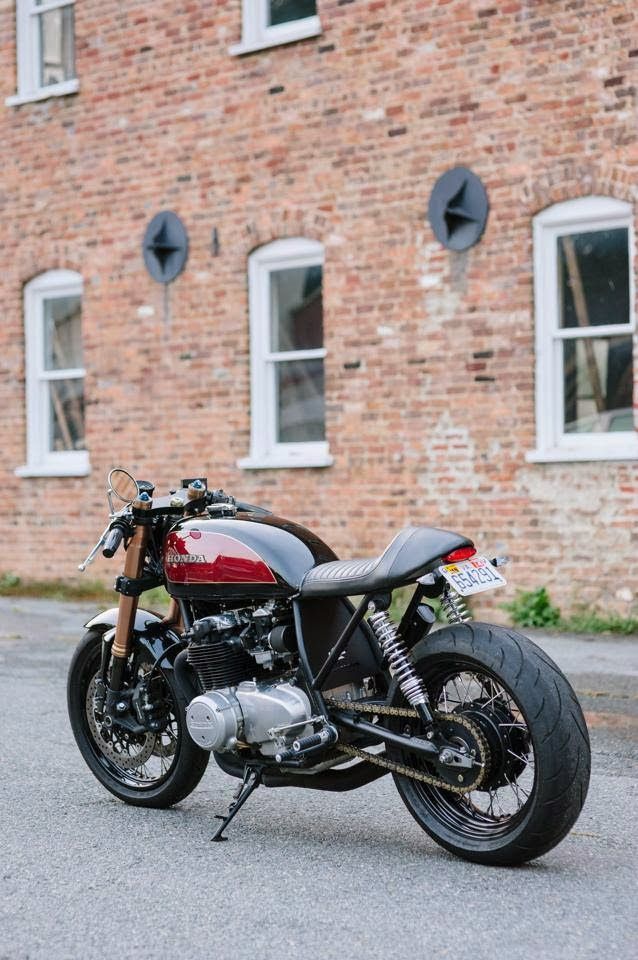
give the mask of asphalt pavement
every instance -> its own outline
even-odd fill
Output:
[[[73,739],[66,715],[65,682],[70,657],[93,606],[0,598],[0,958],[4,960],[134,958],[209,960],[313,957],[319,960],[376,960],[399,957],[470,960],[594,960],[634,960],[638,955],[638,839],[638,640],[534,636],[568,675],[583,704],[593,742],[593,775],[585,810],[568,837],[545,857],[519,868],[487,868],[460,861],[437,846],[411,819],[388,776],[356,792],[342,795],[290,789],[261,789],[251,798],[229,830],[229,843],[210,844],[215,813],[225,810],[235,783],[211,763],[199,787],[177,807],[161,812],[125,806],[103,789],[85,766]]]

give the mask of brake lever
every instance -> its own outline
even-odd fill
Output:
[[[107,536],[110,530],[110,523],[103,532],[100,538],[83,563],[78,565],[78,569],[80,572],[84,572],[88,566],[92,563],[96,555],[105,542]]]

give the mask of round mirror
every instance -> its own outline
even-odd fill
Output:
[[[130,473],[121,468],[113,468],[108,475],[108,481],[109,493],[113,494],[120,500],[126,503],[130,503],[137,498],[139,491],[137,482]]]

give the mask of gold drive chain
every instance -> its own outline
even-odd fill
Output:
[[[487,741],[479,727],[459,714],[450,714],[435,710],[434,719],[441,721],[450,720],[466,728],[478,744],[480,749],[481,763],[477,777],[471,784],[463,786],[453,784],[415,768],[389,760],[382,756],[371,754],[357,747],[340,742],[336,748],[339,752],[363,759],[374,765],[387,769],[392,772],[460,795],[466,794],[478,788],[487,773],[489,761],[489,747]],[[391,716],[415,719],[419,719],[417,711],[411,708],[387,706],[380,704],[362,703],[354,701],[344,701],[326,698],[326,705],[333,709],[384,716]]]

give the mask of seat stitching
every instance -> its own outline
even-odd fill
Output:
[[[386,554],[389,552],[396,540],[408,530],[412,531],[405,542],[408,543],[419,528],[411,527],[407,527],[399,531],[378,558],[367,561],[374,564],[365,575],[369,575],[373,573],[381,563]],[[302,580],[300,586],[301,590],[310,577],[310,582],[315,581],[322,582],[321,573],[313,578],[312,573],[329,564],[322,564],[307,571]],[[331,578],[324,582],[330,582],[335,579],[339,582],[346,582],[355,581],[362,578],[362,574],[355,576]],[[333,561],[330,563],[339,564],[350,563],[355,561],[341,560],[343,561]],[[390,571],[396,561],[396,557],[391,564]]]

